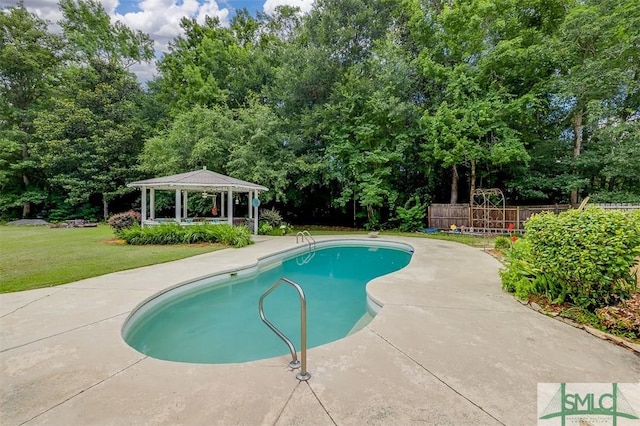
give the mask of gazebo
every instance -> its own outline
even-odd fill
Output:
[[[204,198],[213,198],[213,206],[217,205],[218,194],[220,196],[220,218],[204,218],[204,220],[216,223],[234,223],[233,213],[234,199],[234,193],[247,194],[248,198],[248,218],[253,220],[254,235],[258,230],[258,209],[260,202],[258,197],[260,191],[268,191],[266,187],[210,171],[205,167],[201,170],[127,183],[128,187],[140,188],[142,192],[141,203],[142,226],[150,226],[171,220],[183,225],[190,225],[198,222],[188,218],[188,212],[187,205],[189,192],[200,192]],[[175,191],[175,218],[165,219],[156,218],[155,209],[155,190],[162,190]],[[147,206],[147,189],[149,193],[149,203]],[[225,197],[226,199],[226,218],[225,215]],[[213,211],[218,210],[215,206]]]

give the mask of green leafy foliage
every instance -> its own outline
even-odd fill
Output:
[[[125,228],[120,231],[120,237],[129,244],[136,245],[147,245],[152,244],[156,245],[177,244],[210,243],[219,243],[229,245],[236,247],[242,247],[252,244],[251,235],[247,227],[241,226],[238,227],[226,224],[200,224],[189,226],[182,226],[175,224],[165,224],[141,228],[137,226],[130,228]]]
[[[46,198],[45,184],[38,157],[32,154],[33,147],[39,143],[34,134],[33,121],[37,114],[47,109],[50,105],[49,97],[52,85],[56,80],[56,71],[61,59],[59,54],[61,46],[60,37],[47,31],[47,24],[34,13],[29,13],[21,1],[17,6],[0,10],[0,215],[7,217],[17,216],[28,217],[36,213],[35,205],[41,210]]]
[[[260,221],[262,222],[259,225],[258,233],[261,235],[271,235],[275,228],[269,223],[265,221],[264,222]]]
[[[68,47],[70,56],[74,57],[80,62],[98,59],[128,68],[135,63],[148,62],[153,58],[153,41],[149,35],[138,30],[134,31],[119,21],[112,24],[109,16],[102,3],[96,0],[60,0],[60,8],[64,16],[60,24],[69,43]]]
[[[424,220],[426,208],[420,201],[419,197],[414,197],[405,203],[404,207],[397,207],[397,216],[395,220],[398,224],[398,230],[402,232],[414,232],[422,230],[424,227]],[[415,204],[412,207],[411,204]]]
[[[597,308],[614,304],[621,300],[628,299],[637,289],[636,278],[630,269],[637,262],[636,258],[640,255],[640,210],[627,213],[590,208],[584,211],[572,210],[557,215],[547,212],[535,215],[525,223],[526,235],[514,245],[507,257],[508,266],[500,272],[504,288],[522,298],[535,294],[543,295],[553,302],[569,302],[593,312]]]
[[[510,249],[512,244],[511,240],[509,238],[502,236],[498,237],[497,237],[494,243],[494,248],[499,250],[503,250]]]

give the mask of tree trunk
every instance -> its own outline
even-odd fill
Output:
[[[353,196],[353,227],[355,228],[357,227],[356,212],[356,204],[355,191],[354,189]]]
[[[573,158],[575,159],[580,156],[583,139],[583,112],[581,108],[574,115],[572,119],[572,126],[574,133],[574,137]],[[578,204],[578,188],[574,188],[571,190],[570,201],[571,205],[575,208]]]
[[[102,199],[103,205],[103,217],[105,221],[108,219],[109,212],[108,203],[103,193]]]
[[[459,177],[456,165],[453,165],[452,168],[451,195],[450,200],[450,204],[456,204],[458,200],[458,187]]]
[[[471,162],[471,167],[470,188],[470,196],[469,200],[471,201],[473,198],[475,189],[476,189],[475,183],[476,181],[476,161],[472,159]]]
[[[22,217],[25,218],[29,216],[31,212],[31,205],[30,201],[24,201],[23,208]],[[22,179],[24,184],[25,192],[27,191],[30,181],[28,176],[25,170],[22,175]],[[23,143],[22,150],[22,157],[23,161],[27,160],[29,155],[28,150],[26,143]]]

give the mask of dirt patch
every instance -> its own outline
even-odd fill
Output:
[[[103,242],[107,244],[120,245],[125,245],[127,244],[124,240],[120,239],[110,239],[108,240],[103,240]]]
[[[499,260],[503,260],[505,256],[504,252],[501,251],[501,250],[493,248],[487,248],[483,250],[486,252]]]

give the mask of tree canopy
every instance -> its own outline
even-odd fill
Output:
[[[371,0],[317,0],[308,15],[287,5],[270,14],[239,11],[227,27],[215,18],[181,20],[182,31],[157,61],[157,76],[142,86],[130,71],[132,64],[153,60],[151,37],[110,19],[100,2],[93,0],[60,0],[62,34],[56,35],[21,3],[0,12],[0,215],[4,218],[45,214],[55,218],[101,216],[137,205],[137,194],[126,190],[127,181],[206,168],[270,187],[262,201],[281,210],[291,221],[381,226],[432,202],[468,202],[475,187],[501,187],[511,203],[577,203],[586,196],[601,202],[640,202],[640,10],[634,0]]]

